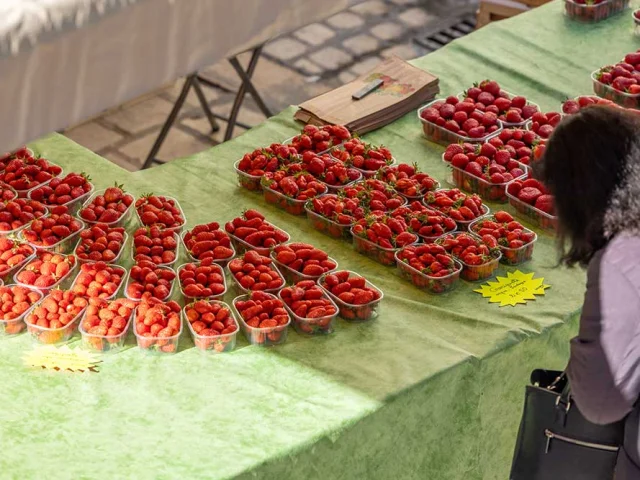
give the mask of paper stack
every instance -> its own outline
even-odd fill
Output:
[[[342,124],[354,132],[362,134],[386,125],[433,99],[439,91],[439,79],[430,73],[412,66],[398,57],[390,57],[368,73],[343,86],[314,98],[300,105],[294,117],[304,123],[321,124]],[[380,87],[360,100],[353,100],[352,95],[376,79],[380,79],[384,82]]]

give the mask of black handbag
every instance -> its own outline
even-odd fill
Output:
[[[586,420],[572,401],[568,379],[563,371],[534,370],[531,375],[531,384],[526,387],[524,407],[513,458],[510,480],[609,480],[613,479],[618,452],[623,441],[624,433],[624,420],[608,425],[597,425]]]

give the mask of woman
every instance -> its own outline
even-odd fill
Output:
[[[588,268],[586,292],[578,336],[572,340],[570,360],[567,370],[574,399],[581,413],[590,421],[597,424],[613,423],[626,417],[624,446],[619,453],[615,480],[640,479],[639,408],[636,404],[640,393],[640,126],[636,115],[619,108],[592,106],[563,120],[550,139],[541,162],[539,176],[555,196],[556,209],[560,224],[561,261],[570,266],[577,264]]]

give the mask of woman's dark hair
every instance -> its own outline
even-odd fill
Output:
[[[544,155],[534,170],[535,175],[546,185],[555,198],[556,211],[559,219],[559,237],[560,261],[569,266],[577,264],[586,266],[596,252],[607,244],[603,226],[605,214],[614,190],[621,184],[633,142],[639,140],[640,128],[637,116],[620,108],[604,106],[590,106],[562,120],[548,141]]]

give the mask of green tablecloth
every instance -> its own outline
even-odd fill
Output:
[[[153,191],[178,197],[192,226],[205,221],[227,221],[248,207],[257,207],[297,240],[312,242],[338,260],[340,266],[364,274],[385,292],[381,316],[373,323],[354,325],[338,320],[335,334],[321,338],[303,338],[292,331],[285,345],[269,349],[250,347],[242,337],[233,353],[211,357],[200,354],[185,331],[175,356],[148,357],[136,348],[103,358],[99,373],[75,374],[25,368],[21,357],[33,347],[29,337],[0,338],[0,478],[259,478],[386,479],[391,478],[466,479],[507,479],[525,382],[532,367],[563,367],[568,354],[568,339],[574,333],[584,285],[584,273],[555,267],[554,239],[541,235],[532,262],[520,268],[544,277],[551,288],[543,299],[515,308],[492,305],[471,290],[476,286],[463,282],[456,291],[439,297],[423,293],[399,277],[394,268],[383,267],[355,253],[347,243],[329,238],[311,229],[306,219],[291,216],[265,204],[261,196],[238,188],[231,164],[248,150],[290,137],[298,129],[290,109],[230,142],[165,166],[131,174],[56,134],[31,145],[35,150],[71,169],[89,171],[99,188],[118,180],[136,194]],[[442,94],[455,94],[475,81],[493,77],[510,91],[527,96],[546,109],[557,109],[564,98],[591,93],[590,72],[636,48],[629,12],[593,26],[573,23],[564,18],[560,1],[527,14],[486,27],[414,63],[440,76]],[[417,162],[424,169],[443,180],[442,148],[424,140],[416,114],[411,114],[366,138],[389,147],[400,162]]]

